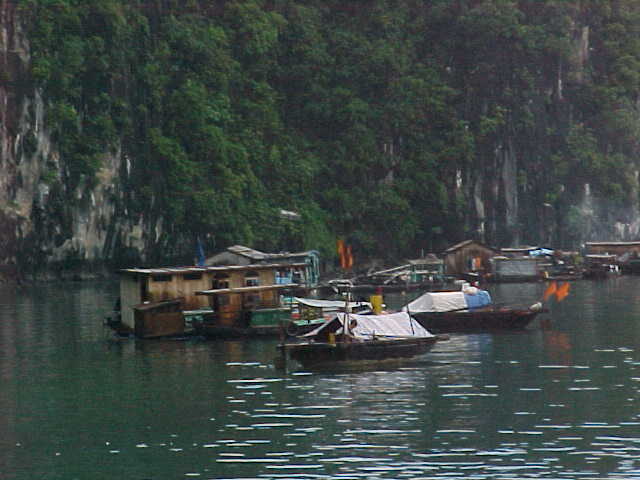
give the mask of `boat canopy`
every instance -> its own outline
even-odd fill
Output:
[[[465,291],[443,292],[428,292],[417,298],[402,308],[403,311],[411,313],[436,312],[444,312],[471,309],[483,307],[491,304],[491,297],[487,291],[471,287]]]
[[[272,291],[296,287],[296,284],[277,284],[273,285],[265,285],[255,286],[239,287],[229,288],[213,289],[198,291],[195,292],[196,295],[206,295],[210,296],[217,295],[236,294],[253,293],[268,291]]]
[[[339,322],[342,326],[335,332],[339,334],[343,333],[345,322],[348,322],[350,334],[354,337],[360,339],[370,339],[374,337],[381,337],[404,338],[409,337],[428,338],[433,336],[430,332],[423,327],[406,312],[400,312],[396,313],[383,315],[362,315],[342,313],[336,314],[336,317],[303,336],[307,337],[311,337],[316,335],[326,328],[333,328],[334,322]]]
[[[334,309],[332,310],[343,309],[345,306],[346,301],[334,300],[326,300],[294,297],[294,301],[300,304],[310,307],[326,309]],[[371,303],[367,302],[348,302],[348,306],[351,308],[362,306],[366,306],[372,308]]]

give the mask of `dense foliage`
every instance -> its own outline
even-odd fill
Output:
[[[638,95],[640,84],[640,4],[632,0],[588,2],[561,0],[455,0],[403,1],[205,0],[21,0],[32,49],[32,76],[48,101],[47,120],[61,154],[60,171],[46,179],[69,204],[77,187],[92,188],[105,154],[119,152],[122,158],[120,215],[162,227],[153,244],[164,247],[162,254],[191,251],[195,237],[204,238],[210,251],[238,242],[267,250],[316,248],[332,252],[336,237],[346,238],[359,256],[414,256],[472,236],[496,245],[546,242],[569,248],[593,234],[581,219],[585,190],[600,200],[600,214],[625,224],[625,212],[637,205]],[[280,208],[300,213],[298,222],[278,215]]]

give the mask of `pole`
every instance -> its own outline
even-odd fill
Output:
[[[350,311],[349,303],[350,299],[351,291],[350,285],[346,287],[345,304],[345,312],[343,329],[348,336],[351,336],[351,331],[349,323],[350,323],[349,315]]]
[[[408,305],[407,303],[407,312],[409,316],[409,318],[411,329],[412,335],[415,335],[413,323],[413,319],[410,312]]]

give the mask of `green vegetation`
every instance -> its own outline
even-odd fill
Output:
[[[640,4],[633,0],[589,2],[549,0],[372,1],[236,0],[228,1],[20,0],[32,48],[32,78],[47,100],[47,121],[61,155],[61,175],[47,177],[61,205],[73,203],[77,187],[93,188],[104,154],[120,151],[124,160],[119,184],[125,195],[118,214],[135,223],[162,224],[162,237],[154,240],[160,258],[192,254],[195,237],[207,238],[209,251],[239,242],[267,250],[316,248],[333,253],[336,236],[346,238],[360,256],[402,257],[482,234],[492,244],[552,242],[570,248],[584,233],[578,209],[588,183],[604,215],[615,216],[638,203],[636,171],[640,133]],[[541,238],[543,211],[545,202],[552,206],[556,238]],[[280,208],[301,213],[301,222],[279,218]],[[504,175],[512,176],[513,191],[502,188]],[[511,220],[513,197],[518,197],[517,219]],[[482,213],[475,200],[482,199]]]

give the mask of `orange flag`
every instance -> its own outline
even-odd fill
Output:
[[[354,261],[351,247],[350,245],[346,247],[345,264],[345,268],[350,270],[353,266]]]
[[[568,281],[557,287],[555,294],[556,294],[557,301],[559,302],[563,300],[568,296],[570,287],[570,283]]]
[[[337,251],[340,263],[341,268],[346,269],[346,250],[343,239],[338,239],[337,242]]]
[[[549,284],[543,295],[543,301],[546,301],[557,292],[557,283],[554,281]]]

